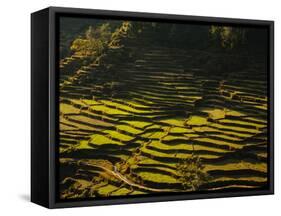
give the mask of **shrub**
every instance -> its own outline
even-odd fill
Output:
[[[192,156],[188,158],[182,159],[181,160],[176,166],[177,172],[179,177],[178,179],[182,184],[185,190],[190,190],[194,191],[196,190],[204,183],[209,179],[209,175],[205,172],[204,171],[204,167],[199,156],[192,154]]]

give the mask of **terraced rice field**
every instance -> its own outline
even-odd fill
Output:
[[[267,185],[267,99],[266,72],[262,61],[253,63],[251,67],[227,75],[213,74],[200,67],[195,68],[192,63],[192,58],[197,55],[207,56],[211,54],[190,50],[172,49],[154,46],[148,47],[129,46],[125,49],[129,52],[138,51],[139,55],[120,62],[114,62],[109,69],[101,68],[90,65],[71,72],[69,68],[61,70],[60,105],[60,197],[64,199],[113,196],[204,190],[216,190],[254,188],[259,188]],[[190,181],[183,181],[182,170],[187,163],[186,172]]]

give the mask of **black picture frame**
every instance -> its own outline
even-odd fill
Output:
[[[148,202],[211,198],[230,197],[258,195],[274,194],[274,86],[274,22],[270,21],[208,17],[177,15],[115,11],[84,9],[54,7],[50,7],[36,12],[31,15],[31,201],[48,208],[57,208],[101,205],[118,204]],[[233,191],[225,192],[205,192],[195,193],[173,194],[150,195],[133,197],[114,197],[96,200],[64,201],[58,201],[56,194],[57,183],[56,179],[57,171],[56,162],[57,158],[56,153],[56,148],[58,124],[58,75],[56,72],[58,69],[58,48],[57,43],[58,39],[57,34],[58,30],[57,19],[61,14],[82,17],[97,17],[113,19],[146,20],[151,20],[161,22],[177,22],[214,23],[219,24],[262,26],[268,29],[269,38],[268,63],[269,67],[268,84],[268,132],[269,136],[268,163],[268,187],[260,190]]]

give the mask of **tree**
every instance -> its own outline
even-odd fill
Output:
[[[210,34],[210,37],[213,42],[215,42],[215,46],[222,47],[220,48],[231,50],[235,48],[239,48],[241,45],[245,43],[246,39],[246,29],[236,27],[224,26],[211,26],[209,30]]]
[[[110,24],[106,23],[96,28],[92,27],[94,26],[89,26],[89,27],[85,33],[85,36],[81,38],[81,37],[74,40],[72,44],[70,49],[76,54],[84,56],[93,56],[95,57],[100,55],[105,47],[106,47],[109,40],[111,36],[111,31]]]

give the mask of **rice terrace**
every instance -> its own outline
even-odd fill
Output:
[[[120,196],[133,196],[151,194],[206,191],[241,190],[266,187],[268,183],[267,157],[268,141],[268,99],[267,82],[268,78],[267,39],[267,29],[243,26],[228,26],[186,23],[165,23],[145,21],[109,20],[94,18],[82,18],[61,17],[59,37],[59,144],[59,198],[65,200]]]

